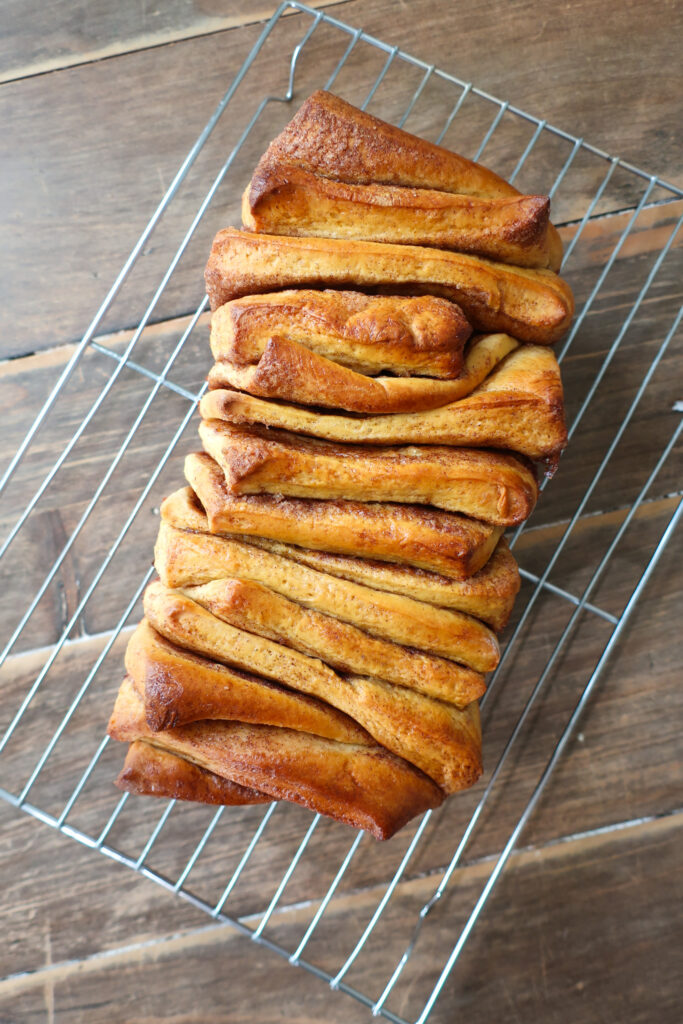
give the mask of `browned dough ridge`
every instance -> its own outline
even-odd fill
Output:
[[[565,333],[573,314],[573,295],[568,285],[552,271],[513,267],[474,256],[426,247],[307,237],[303,238],[251,233],[229,227],[216,234],[205,272],[206,287],[212,310],[240,296],[299,287],[361,288],[435,295],[457,302],[474,328],[483,332],[504,332],[529,343],[552,344]]]
[[[276,498],[270,495],[233,496],[227,488],[224,475],[215,461],[203,452],[186,456],[185,475],[206,512],[211,532],[265,537],[309,548],[413,565],[460,579],[472,575],[485,565],[503,532],[503,528],[456,514],[422,506],[290,498]]]
[[[246,632],[220,619],[183,594],[155,582],[147,588],[144,598],[145,615],[154,628],[173,643],[206,657],[257,673],[327,702],[351,717],[379,743],[423,770],[446,792],[453,792],[471,785],[481,772],[481,743],[478,708],[476,702],[461,710],[444,702],[376,678],[340,675],[320,660],[261,636]]]
[[[515,188],[488,168],[385,122],[324,90],[317,90],[304,102],[294,117],[271,143],[259,164],[293,163],[305,169],[335,180],[352,184],[378,184],[435,190],[484,198],[502,198],[521,195]],[[551,223],[548,230],[548,245],[551,268],[559,269],[562,257],[562,241]]]
[[[527,462],[516,456],[492,451],[431,445],[403,447],[371,447],[308,439],[294,433],[255,426],[243,427],[212,419],[202,421],[199,430],[204,449],[220,465],[230,494],[271,494],[292,497],[369,502],[395,502],[432,506],[503,526],[519,524],[529,517],[535,506],[538,490],[535,473]]]
[[[518,342],[507,334],[478,336],[469,344],[463,368],[459,376],[451,380],[439,380],[423,377],[369,377],[344,367],[296,342],[277,336],[269,339],[257,364],[248,366],[236,366],[226,361],[215,363],[208,375],[209,389],[236,388],[256,396],[276,398],[291,402],[367,414],[412,412],[440,407],[466,396],[478,386],[501,360],[518,346]]]
[[[552,471],[556,467],[567,440],[563,393],[558,364],[553,352],[545,347],[525,345],[515,350],[467,397],[437,409],[416,413],[359,417],[319,411],[257,398],[233,391],[217,390],[204,397],[202,407],[203,415],[237,424],[260,424],[336,442],[377,445],[398,444],[423,444],[508,449],[535,460],[544,460]]]
[[[271,801],[271,797],[216,774],[168,751],[155,747],[145,740],[136,740],[129,745],[124,764],[114,783],[120,789],[131,794],[197,802],[206,804],[236,806],[266,803]]]
[[[471,334],[471,327],[457,305],[435,296],[377,296],[351,291],[301,289],[245,297],[233,300],[216,309],[211,318],[210,344],[216,362],[226,361],[241,366],[258,363],[270,338],[278,336],[299,344],[324,357],[361,374],[374,375],[387,371],[400,376],[424,376],[449,379],[459,376],[463,361],[463,346]]]
[[[143,739],[156,747],[182,757],[217,775],[269,795],[273,799],[289,800],[358,828],[367,830],[380,839],[388,839],[414,816],[441,804],[444,795],[433,781],[413,766],[379,746],[364,747],[316,737],[282,728],[230,722],[200,722],[152,734],[145,721],[143,705],[127,677],[121,687],[108,728],[109,736],[128,743]]]
[[[356,185],[335,181],[290,163],[262,159],[243,195],[242,208],[243,227],[253,231],[278,235],[315,236],[440,247],[529,268],[550,268],[553,258],[548,238],[550,199],[543,195],[482,198],[434,190],[376,184]]]
[[[313,609],[354,625],[373,635],[471,665],[482,659],[497,657],[497,644],[494,635],[486,625],[469,615],[417,601],[404,595],[371,588],[307,566],[293,560],[290,550],[286,556],[238,540],[176,528],[162,518],[155,548],[155,567],[163,583],[170,588],[192,587],[228,578],[240,579],[260,583],[305,607]],[[483,681],[478,674],[464,671],[462,683],[467,703],[483,692]]]
[[[276,725],[340,741],[365,744],[370,738],[354,721],[328,704],[306,695],[283,688],[275,683],[235,667],[209,660],[170,642],[144,618],[130,639],[125,656],[126,670],[144,704],[147,724],[153,732],[204,719],[229,719],[255,724]]]

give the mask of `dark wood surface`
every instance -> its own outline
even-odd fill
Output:
[[[3,412],[2,471],[177,168],[275,5],[176,0],[164,5],[98,3],[0,5],[6,27],[0,49],[4,242],[0,283],[0,406]],[[680,530],[651,580],[588,708],[431,1019],[579,1022],[679,1020],[680,852]],[[369,1012],[147,880],[0,803],[0,862],[2,869],[0,1021],[365,1021]],[[510,3],[351,0],[333,5],[333,14],[682,186],[678,52],[683,16],[678,4]],[[75,616],[71,637],[0,760],[0,785],[19,792],[150,563],[160,499],[181,482],[182,455],[196,446],[194,421],[188,425],[82,614],[77,607],[188,408],[187,399],[161,389],[99,502],[1,672],[0,730],[7,724],[67,622]],[[466,850],[448,896],[429,921],[390,1008],[414,1020],[553,748],[612,628],[588,612],[581,616],[531,713]],[[543,572],[681,302],[681,241],[678,237],[516,550],[526,570]],[[69,537],[153,385],[127,368],[0,566],[0,615],[9,635]],[[553,571],[552,582],[580,596],[675,427],[682,339],[679,330]],[[122,352],[215,173],[266,91],[283,92],[290,51],[309,22],[292,13],[272,38],[149,243],[98,335],[113,351]],[[562,367],[572,421],[683,206],[672,202],[643,211]],[[290,107],[271,103],[224,182],[136,348],[135,359],[155,373],[162,369],[202,295],[201,269],[212,233],[237,215],[239,191],[268,137],[290,116]],[[349,973],[349,983],[377,997],[481,794],[480,787],[435,814],[372,939]],[[414,825],[389,845],[364,839],[307,952],[316,965],[333,972],[354,946],[414,833]],[[487,767],[491,773],[513,725],[573,611],[569,603],[546,592],[539,598],[484,710]],[[100,740],[119,673],[125,633],[109,654],[30,794],[35,805],[57,815]],[[108,356],[89,351],[0,503],[3,537],[116,365]],[[677,503],[682,461],[673,453],[590,599],[618,616]],[[349,830],[323,821],[293,875],[265,934],[289,948],[297,944],[354,836]],[[311,819],[300,808],[279,806],[225,911],[251,922],[264,910]],[[581,308],[647,184],[617,170],[566,269]],[[245,808],[226,812],[192,873],[190,890],[215,902],[264,811]],[[176,878],[213,812],[177,806],[149,857],[149,868]],[[111,743],[68,821],[96,836],[118,799],[110,782],[122,753]],[[602,161],[582,156],[567,175],[553,205],[568,242],[606,170]],[[295,96],[300,99],[330,73],[340,52],[339,35],[320,26],[296,69]],[[164,807],[153,801],[129,802],[107,841],[137,857]],[[407,124],[434,139],[457,94],[452,86],[431,79]],[[205,317],[169,371],[169,379],[192,392],[201,385],[209,356]],[[509,175],[531,131],[507,114],[484,156],[487,163]],[[520,175],[519,187],[548,189],[570,150],[545,138]],[[495,112],[488,103],[466,104],[446,140],[471,156]],[[390,70],[370,108],[399,118],[422,74]],[[362,100],[383,59],[360,45],[338,83],[343,96]],[[533,590],[525,583],[508,638]]]

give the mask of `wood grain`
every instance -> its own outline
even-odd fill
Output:
[[[0,83],[108,58],[124,53],[154,47],[265,21],[275,12],[279,3],[248,0],[173,0],[155,6],[125,0],[114,7],[106,2],[80,0],[69,4],[68,12],[58,4],[30,3],[6,4],[3,19],[3,33],[0,39]],[[308,6],[318,9],[342,5],[346,0],[311,0]],[[41,23],[41,32],[28,33],[26,27],[32,23]],[[292,14],[292,10],[285,10],[284,17]]]
[[[465,1014],[472,1023],[504,1019],[597,1024],[607,1019],[649,1024],[653,1020],[671,1024],[678,1020],[679,986],[675,953],[683,937],[676,907],[681,895],[677,860],[682,828],[680,815],[617,832],[516,854],[477,926],[461,961],[430,1019],[442,1023]],[[60,964],[52,947],[53,919],[44,918],[41,967],[34,973],[0,982],[0,1013],[3,1019],[42,1023],[50,1006],[59,1022],[162,1021],[268,1021],[284,1020],[358,1022],[369,1019],[368,1012],[341,994],[331,997],[326,985],[240,938],[227,927],[199,927],[151,945],[118,950],[74,964]],[[433,889],[433,879],[423,878],[400,886],[381,921],[382,945],[371,943],[351,971],[348,982],[376,996],[403,947],[409,921]],[[351,894],[329,908],[323,922],[324,940],[312,943],[307,952],[314,963],[333,970],[352,947],[359,922],[368,918],[382,889]],[[450,947],[444,944],[439,920],[430,920],[389,1008],[414,1020]],[[472,904],[491,866],[487,861],[463,869],[440,914],[459,921]],[[269,934],[290,948],[298,941],[316,905],[276,915]]]

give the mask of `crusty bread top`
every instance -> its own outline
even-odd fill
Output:
[[[449,150],[424,140],[359,109],[327,91],[318,90],[307,99],[294,117],[270,145],[257,166],[251,185],[258,195],[260,172],[275,162],[293,162],[304,168],[343,182],[362,184],[375,183],[445,191],[486,198],[519,196],[518,190],[492,171]],[[558,267],[562,256],[562,242],[556,229],[550,223],[548,233],[551,266]]]
[[[303,167],[344,182],[364,184],[376,183],[434,189],[485,197],[501,197],[519,195],[516,189],[490,170],[442,147],[432,144],[355,107],[329,92],[318,90],[307,99],[294,117],[269,146],[252,179],[252,188],[259,189],[259,167],[277,160],[292,161]]]

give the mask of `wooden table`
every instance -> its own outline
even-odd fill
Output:
[[[0,46],[3,208],[0,403],[3,413],[3,470],[191,144],[274,7],[274,3],[177,1],[156,5],[79,0],[55,5],[3,3]],[[656,570],[574,736],[431,1018],[560,1022],[672,1022],[680,1020],[680,797],[681,531]],[[15,1022],[364,1021],[366,1010],[151,883],[1,803],[0,1020]],[[324,4],[338,17],[683,187],[679,45],[683,8],[676,3],[533,3],[345,0]],[[432,975],[480,890],[605,643],[607,623],[588,615],[531,716],[507,775],[463,859],[456,889],[411,963],[411,986]],[[635,327],[517,551],[525,568],[540,573],[605,451],[680,302],[683,279],[678,238]],[[70,617],[169,437],[167,417],[186,409],[179,396],[146,422],[86,532],[35,612],[29,645],[18,643],[3,671],[3,692],[14,709]],[[146,392],[144,378],[125,370],[118,390],[122,405],[103,408],[56,492],[31,517],[0,586],[0,612],[11,628],[71,531]],[[681,332],[672,341],[609,473],[581,517],[561,565],[563,587],[580,594],[675,425]],[[3,786],[27,774],[64,708],[61,690],[79,684],[151,552],[158,499],[181,479],[179,452],[149,494],[116,571],[74,622],[73,642],[35,703],[35,716],[17,736]],[[632,277],[652,263],[683,209],[681,201],[644,210],[603,294],[602,305],[563,365],[572,416],[630,307]],[[491,768],[571,608],[564,600],[546,594],[490,709],[486,759]],[[681,464],[672,457],[657,478],[594,600],[618,616],[677,501]],[[92,351],[82,359],[65,402],[20,469],[2,516],[2,536],[111,372],[111,359]],[[98,332],[114,353],[125,347],[164,265],[199,203],[199,181],[189,176],[165,227],[151,238],[113,316],[105,318]],[[386,885],[396,859],[391,847],[373,846],[330,908],[319,959],[337,965],[352,947]],[[430,895],[478,793],[447,814],[407,872],[387,913],[380,941],[400,953],[418,907]],[[324,832],[311,867],[291,880],[272,924],[278,941],[296,943],[329,880],[331,857],[340,855],[339,833]],[[189,315],[188,293],[201,298],[200,255],[180,267],[144,335],[143,362],[158,372]],[[72,742],[56,752],[32,800],[48,805],[59,776],[79,761],[83,737],[101,733],[120,667],[120,643],[102,672],[102,683],[74,718]],[[585,299],[593,270],[603,264],[640,199],[631,179],[624,178],[585,235],[581,266],[570,280]],[[291,808],[257,866],[263,878],[279,878],[308,818]],[[555,208],[570,240],[596,183],[587,170]],[[174,383],[194,389],[205,374],[208,355],[204,322],[199,340],[179,361]],[[381,953],[370,949],[357,962],[349,979],[360,989],[377,996]],[[234,913],[250,913],[258,899],[257,880],[247,884]],[[291,14],[281,32],[289,47],[301,34],[304,16]],[[263,68],[258,97],[279,86],[274,63]],[[383,95],[383,111],[404,109],[401,84]],[[235,845],[252,820],[235,813],[229,834]],[[197,252],[203,252],[218,223],[216,217],[197,233]],[[209,855],[205,873],[225,872],[220,848]],[[407,126],[430,133],[429,106]],[[214,140],[227,153],[234,140],[230,124]],[[297,99],[318,73],[303,66]],[[357,53],[359,79],[376,55]],[[504,142],[485,155],[505,167]],[[244,154],[244,175],[260,152],[256,144]],[[227,195],[220,216],[235,212],[237,195]],[[181,824],[171,845],[187,853]],[[144,844],[146,832],[137,824],[131,837]],[[466,149],[467,119],[456,137]],[[415,1010],[408,993],[398,1012]],[[102,811],[103,796],[86,813]]]

